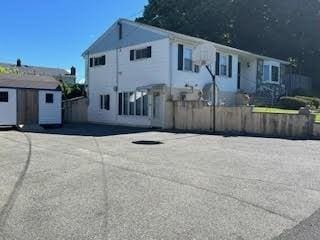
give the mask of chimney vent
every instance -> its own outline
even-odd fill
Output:
[[[17,65],[16,63],[17,67],[21,67],[21,59],[17,59]]]
[[[73,65],[71,68],[71,72],[70,75],[75,76],[76,74],[76,69]]]

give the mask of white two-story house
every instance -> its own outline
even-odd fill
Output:
[[[216,74],[216,104],[230,106],[235,105],[235,97],[237,92],[242,91],[250,94],[269,92],[279,96],[285,87],[282,81],[288,62],[251,53],[211,42],[124,19],[120,19],[115,23],[83,53],[86,65],[86,81],[89,101],[88,110],[88,118],[90,122],[110,124],[152,127],[165,127],[167,101],[183,99],[188,100],[206,99],[212,87],[212,79],[206,68],[194,65],[192,59],[193,50],[201,44],[206,43],[212,44],[216,50],[216,63],[209,67]]]

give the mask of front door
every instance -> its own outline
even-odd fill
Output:
[[[39,103],[38,96],[38,91],[36,90],[22,89],[18,89],[17,92],[17,121],[19,125],[22,124],[24,125],[29,124],[38,124],[38,101]]]
[[[152,126],[155,127],[162,127],[162,123],[161,122],[162,118],[161,109],[162,104],[161,103],[161,96],[159,92],[154,92],[153,95],[152,113]]]

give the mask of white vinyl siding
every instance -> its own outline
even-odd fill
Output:
[[[17,104],[16,100],[17,98],[16,91],[17,93],[16,89],[12,89],[0,88],[0,92],[4,92],[8,94],[8,100],[9,101],[5,102],[6,101],[0,102],[0,125],[16,125],[17,123]]]
[[[42,125],[51,124],[61,124],[62,122],[62,107],[61,109],[62,93],[59,91],[48,91],[40,90],[39,93],[39,124],[44,124]],[[51,103],[47,103],[47,95],[53,94],[53,102]]]

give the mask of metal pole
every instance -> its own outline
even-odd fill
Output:
[[[212,104],[211,108],[212,114],[211,113],[212,119],[212,126],[213,124],[212,131],[215,132],[216,130],[216,122],[215,124],[216,118],[216,96],[215,91],[216,93],[215,79],[215,75],[214,75],[209,67],[210,66],[206,66],[206,67],[212,78],[213,89],[212,96]]]

